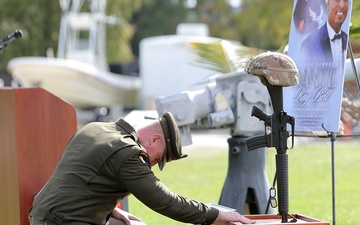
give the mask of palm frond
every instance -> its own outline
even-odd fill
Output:
[[[189,46],[193,49],[196,56],[195,62],[198,66],[219,72],[224,74],[236,71],[244,67],[250,58],[262,52],[262,50],[257,49],[244,46],[238,43],[228,41],[224,40],[209,43],[191,42]]]

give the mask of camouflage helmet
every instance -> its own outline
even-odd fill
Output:
[[[299,83],[298,75],[299,77],[299,72],[294,61],[288,56],[284,54],[276,52],[265,52],[253,57],[252,57],[246,66],[245,71],[249,74],[253,75],[258,76],[263,84],[266,85],[265,80],[263,79],[267,79],[268,83],[272,85],[279,86],[293,86]]]

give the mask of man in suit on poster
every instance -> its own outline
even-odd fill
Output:
[[[343,64],[345,57],[348,36],[346,32],[342,31],[342,25],[346,19],[348,13],[349,3],[350,0],[328,0],[326,4],[327,9],[328,13],[328,18],[326,23],[316,31],[310,34],[303,42],[301,48],[301,53],[300,57],[306,62],[334,62]]]

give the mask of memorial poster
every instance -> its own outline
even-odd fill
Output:
[[[347,52],[347,48],[352,1],[348,0],[294,0],[294,4],[290,32],[288,50],[288,54],[295,62],[299,70],[299,85],[283,88],[284,98],[284,108],[287,113],[295,117],[295,131],[324,131],[324,127],[331,132],[337,132],[339,129],[343,88],[345,70],[344,66]]]

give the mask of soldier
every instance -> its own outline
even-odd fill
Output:
[[[114,122],[96,122],[88,124],[75,133],[68,143],[60,160],[52,176],[42,189],[35,197],[29,215],[31,225],[49,224],[62,225],[103,225],[124,224],[128,225],[135,224],[144,224],[140,219],[115,207],[118,200],[122,199],[131,193],[148,207],[161,214],[181,222],[197,224],[210,224],[216,221],[251,223],[255,222],[235,212],[224,212],[194,200],[187,199],[172,192],[157,179],[150,168],[158,163],[161,171],[167,162],[187,157],[182,152],[180,134],[172,114],[167,112],[159,119],[136,130],[122,118]]]

